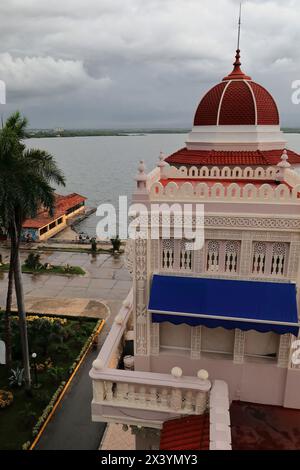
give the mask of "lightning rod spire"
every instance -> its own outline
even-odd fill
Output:
[[[241,20],[242,6],[242,2],[240,2],[239,13],[238,30],[238,35],[237,46],[237,50],[240,50],[240,42],[241,26]]]

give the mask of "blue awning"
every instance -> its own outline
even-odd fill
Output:
[[[298,321],[296,297],[296,286],[292,283],[281,283],[201,278],[183,277],[163,275],[153,275],[149,304],[149,310],[152,314],[152,322],[163,322],[167,321],[176,324],[186,323],[192,326],[203,325],[211,328],[222,327],[227,329],[256,330],[262,332],[272,331],[280,334],[291,333],[298,337]]]

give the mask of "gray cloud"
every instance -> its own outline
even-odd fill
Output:
[[[238,1],[228,0],[144,0],[59,0],[2,0],[0,6],[0,78],[7,83],[8,103],[2,110],[5,114],[16,108],[27,114],[33,127],[79,127],[190,126],[195,108],[202,94],[231,70],[236,42]],[[283,125],[300,126],[299,108],[291,103],[291,82],[300,78],[299,27],[300,1],[250,0],[244,2],[241,44],[243,68],[257,81],[267,87],[273,94],[280,107]]]

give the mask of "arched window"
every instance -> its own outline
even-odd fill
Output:
[[[266,243],[260,242],[255,242],[254,244],[252,270],[253,274],[261,275],[265,273],[266,261],[266,252],[267,250]]]
[[[187,270],[192,270],[193,252],[193,251],[189,245],[189,242],[184,239],[180,241],[180,269]]]
[[[165,269],[172,269],[174,265],[174,239],[163,239],[162,242],[162,254],[161,258],[162,262],[162,268]]]
[[[280,276],[284,275],[284,268],[287,250],[287,247],[285,243],[274,243],[273,246],[272,252],[271,271],[271,275]]]
[[[214,240],[210,240],[207,244],[207,250],[206,263],[207,271],[214,272],[219,270],[219,266],[220,248],[220,244],[218,241]]]
[[[239,243],[235,241],[227,241],[225,244],[225,264],[224,269],[225,267],[225,272],[234,273],[232,272],[237,272],[238,259],[239,251]]]

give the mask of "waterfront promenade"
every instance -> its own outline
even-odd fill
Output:
[[[74,265],[79,266],[87,272],[84,276],[65,276],[49,274],[23,274],[26,307],[28,312],[33,312],[90,316],[102,318],[108,315],[105,306],[120,304],[127,294],[131,286],[130,275],[125,267],[122,255],[116,258],[109,254],[97,254],[53,251],[41,252],[41,262],[56,265]],[[0,307],[5,307],[7,284],[7,273],[0,273]],[[8,261],[9,253],[7,249],[0,248],[4,263]],[[28,255],[28,251],[21,251],[22,262]]]

